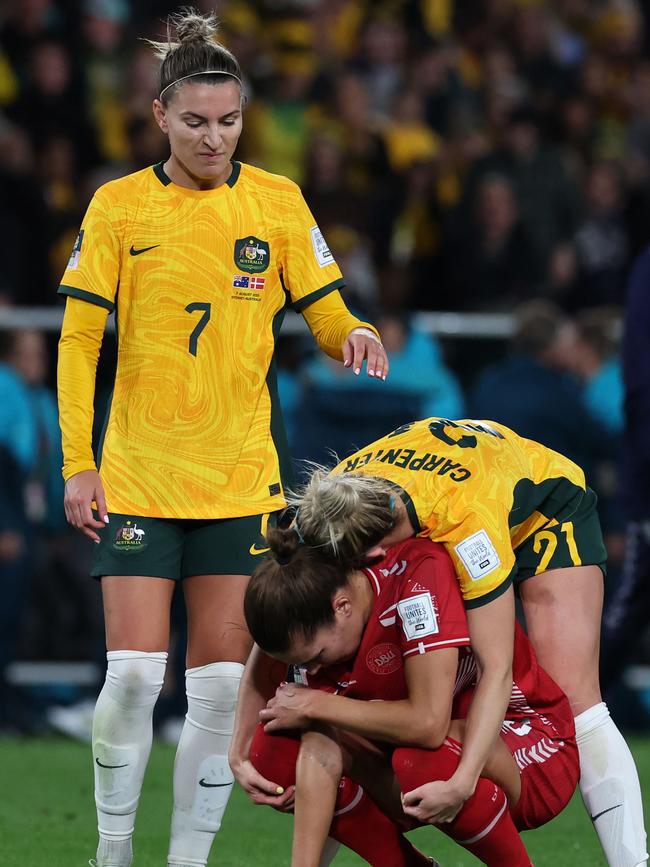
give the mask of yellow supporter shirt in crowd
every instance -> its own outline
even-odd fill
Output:
[[[274,347],[286,307],[301,311],[343,286],[342,276],[300,192],[292,181],[234,161],[229,181],[213,190],[197,191],[172,184],[160,164],[106,184],[97,191],[89,207],[58,292],[115,312],[118,346],[115,384],[101,446],[100,469],[109,511],[154,517],[181,518],[225,518],[268,512],[284,506],[283,485],[287,454],[275,379]],[[59,384],[66,478],[93,465],[87,419],[81,423],[80,405],[92,402],[92,393],[76,400],[73,366],[67,361]],[[335,319],[347,326],[344,333],[364,324],[350,315],[339,299]],[[79,336],[64,325],[61,352],[72,349]]]
[[[515,558],[514,549],[544,526],[569,518],[581,501],[586,489],[584,472],[569,459],[492,421],[458,420],[430,418],[401,427],[342,461],[332,473],[354,472],[384,478],[403,488],[408,512],[417,534],[444,544],[453,560],[467,608],[482,605],[504,592],[511,583]]]

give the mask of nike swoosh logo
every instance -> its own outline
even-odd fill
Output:
[[[104,764],[97,758],[95,759],[97,765],[103,768],[112,769],[122,768],[128,766],[128,763],[124,764],[116,765],[110,765]]]
[[[260,555],[266,553],[270,551],[269,547],[262,548],[258,548],[255,543],[249,548],[249,553],[254,556]]]
[[[205,777],[199,780],[199,786],[207,788],[218,787],[223,787],[232,786],[234,781],[233,782],[225,783],[212,784],[205,781]]]
[[[603,815],[609,812],[622,806],[622,804],[618,804],[620,805],[615,805],[602,811],[594,816],[590,816],[590,817],[593,823],[594,822]]]
[[[137,249],[133,246],[131,246],[130,251],[130,256],[136,256],[156,248],[161,245],[153,245],[148,247]]]

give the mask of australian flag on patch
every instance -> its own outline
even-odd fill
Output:
[[[233,278],[233,287],[238,288],[249,289],[249,284],[250,278],[245,275],[235,275]]]

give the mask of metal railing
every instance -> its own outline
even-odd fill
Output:
[[[506,339],[513,333],[513,318],[511,314],[491,313],[417,312],[413,314],[412,323],[424,332],[442,337],[497,339],[501,340]],[[60,331],[63,314],[62,308],[26,307],[0,307],[0,330],[9,330],[29,328],[52,332]],[[300,334],[307,330],[307,325],[302,317],[290,311],[287,315],[281,334]],[[107,331],[114,331],[114,316],[110,315],[108,320]]]

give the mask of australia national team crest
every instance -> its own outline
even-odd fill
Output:
[[[117,529],[113,543],[113,547],[117,550],[126,553],[136,553],[145,549],[148,543],[145,541],[146,531],[138,527],[138,524],[128,519],[122,526]]]
[[[249,236],[235,241],[234,250],[234,260],[238,269],[247,273],[256,274],[267,269],[269,264],[270,252],[268,243],[253,236]]]

